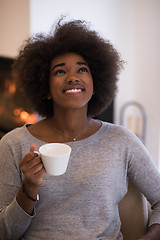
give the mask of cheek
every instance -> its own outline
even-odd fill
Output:
[[[50,93],[52,96],[57,94],[58,91],[60,91],[60,86],[59,81],[55,81],[57,80],[52,78],[49,80],[49,89]]]

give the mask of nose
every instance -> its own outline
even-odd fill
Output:
[[[71,74],[67,77],[67,81],[66,79],[67,83],[72,84],[70,83],[75,83],[79,82],[79,78],[75,75],[77,74]]]

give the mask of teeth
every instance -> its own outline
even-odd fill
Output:
[[[69,89],[71,90],[66,90],[66,92],[71,93],[81,92],[83,90],[79,89]]]

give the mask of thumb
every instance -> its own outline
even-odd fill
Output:
[[[32,152],[36,150],[37,150],[37,148],[35,144],[31,144],[30,148],[30,152]]]

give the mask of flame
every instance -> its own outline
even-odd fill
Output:
[[[15,117],[19,118],[22,122],[27,123],[33,124],[34,123],[37,121],[37,117],[36,114],[32,113],[33,114],[30,114],[22,109],[23,108],[15,108],[13,114],[14,112]]]
[[[12,95],[14,95],[16,91],[16,82],[14,81],[9,80],[11,79],[7,79],[6,78],[5,83],[6,92]]]
[[[35,114],[29,114],[28,112],[24,111],[23,110],[20,114],[20,118],[23,122],[27,123],[31,123],[32,124],[36,122],[37,118]]]
[[[15,83],[11,83],[9,86],[9,90],[8,88],[10,94],[14,94],[16,91],[16,84]]]
[[[21,109],[17,108],[16,109],[15,108],[13,112],[16,117],[19,117],[21,113]]]

